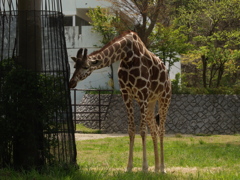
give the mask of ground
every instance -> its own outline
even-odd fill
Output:
[[[118,137],[129,136],[126,134],[89,134],[75,133],[75,139],[76,141],[87,140],[96,139],[100,139],[110,137]]]

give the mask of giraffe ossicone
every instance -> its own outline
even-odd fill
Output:
[[[108,66],[117,61],[120,61],[118,73],[120,88],[124,102],[126,106],[128,117],[128,132],[130,140],[127,170],[131,171],[133,167],[133,151],[135,135],[135,129],[133,107],[133,98],[137,101],[140,107],[141,116],[140,129],[140,134],[142,138],[143,154],[143,160],[142,167],[143,171],[148,171],[146,144],[147,126],[150,130],[154,146],[155,164],[155,171],[158,172],[159,170],[164,173],[164,163],[163,140],[165,132],[165,122],[171,98],[171,82],[168,75],[168,72],[164,64],[156,55],[149,51],[136,33],[131,31],[127,31],[107,44],[99,50],[87,55],[87,50],[80,48],[76,57],[71,58],[75,61],[75,70],[69,84],[70,88],[76,87],[77,83],[90,75],[95,70]],[[156,123],[155,116],[155,106],[158,101],[158,113],[161,119]],[[160,138],[160,157],[159,159],[158,142]]]

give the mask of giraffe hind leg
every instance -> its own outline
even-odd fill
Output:
[[[165,128],[165,123],[168,110],[169,106],[169,103],[167,99],[163,98],[159,100],[159,129],[160,145],[160,170],[162,173],[166,173],[165,169],[164,160],[164,144]]]
[[[155,164],[155,172],[159,172],[160,168],[159,158],[158,145],[158,129],[156,121],[154,117],[154,112],[155,102],[151,102],[153,103],[149,103],[145,110],[145,113],[143,113],[147,116],[145,116],[148,127],[149,127],[152,139],[154,148]]]

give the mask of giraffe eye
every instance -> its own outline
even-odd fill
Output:
[[[88,68],[90,67],[87,66],[83,67],[83,69],[90,69]]]
[[[97,64],[98,62],[98,60],[94,61],[93,60],[92,64]]]

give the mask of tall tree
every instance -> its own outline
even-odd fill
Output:
[[[120,34],[121,32],[129,29],[136,31],[143,41],[148,47],[151,50],[161,58],[164,62],[164,63],[168,62],[169,70],[174,63],[180,60],[179,54],[184,53],[190,45],[186,43],[187,38],[188,37],[181,33],[181,28],[177,29],[170,23],[169,8],[170,4],[164,4],[164,0],[154,1],[147,0],[143,1],[121,0],[122,1],[111,0],[112,5],[113,4],[112,8],[106,9],[98,7],[89,11],[88,15],[92,20],[93,29],[102,34],[103,38],[102,43],[105,44],[111,40],[116,34]]]
[[[101,43],[104,44],[108,43],[110,41],[116,36],[118,35],[118,31],[120,30],[115,27],[116,26],[120,23],[120,19],[118,17],[111,13],[109,9],[105,9],[98,6],[99,7],[93,8],[95,9],[90,9],[87,15],[91,18],[92,22],[89,23],[93,26],[93,30],[100,33],[102,36],[102,38]]]
[[[172,67],[175,62],[180,62],[180,55],[185,53],[191,48],[191,44],[187,42],[187,36],[182,33],[181,34],[182,29],[181,27],[177,29],[175,29],[173,25],[166,27],[159,23],[157,23],[150,36],[151,43],[150,46],[150,50],[160,57],[163,61],[165,65],[167,61],[169,72],[171,69],[171,65]]]
[[[41,18],[41,0],[18,0],[18,32],[19,42],[18,46],[19,50],[18,62],[24,70],[19,78],[25,79],[24,83],[19,85],[19,91],[16,99],[18,99],[18,105],[21,105],[21,97],[26,97],[33,101],[27,105],[30,107],[18,107],[18,111],[25,115],[23,115],[17,119],[16,128],[18,128],[21,133],[14,135],[13,150],[13,160],[15,168],[22,169],[29,169],[34,167],[44,165],[42,154],[41,154],[43,139],[41,123],[39,123],[35,117],[32,112],[36,112],[40,110],[39,109],[36,99],[38,95],[37,91],[34,86],[30,89],[25,92],[21,91],[21,87],[28,87],[29,85],[27,79],[30,77],[26,77],[27,72],[33,72],[37,73],[41,72],[42,68],[42,57]],[[35,77],[31,77],[33,82],[36,81]],[[20,131],[20,130],[24,129],[24,131]]]
[[[41,33],[41,4],[42,0],[19,0],[18,3],[18,21],[19,43],[19,59],[18,57],[19,62],[24,68],[35,71],[41,71],[42,67],[42,45],[41,40],[42,42]]]
[[[121,19],[121,25],[118,25],[125,28],[123,29],[130,29],[136,31],[140,37],[147,47],[149,46],[149,40],[148,38],[153,30],[157,22],[162,22],[160,23],[164,24],[165,20],[160,18],[163,17],[164,13],[165,6],[164,4],[164,0],[108,0],[113,4],[112,8],[115,12],[117,16]]]

